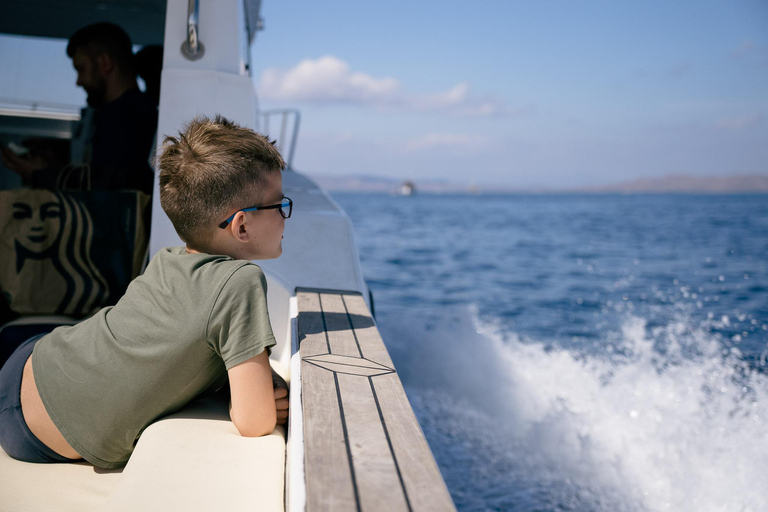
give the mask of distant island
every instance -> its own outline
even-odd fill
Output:
[[[768,193],[768,175],[751,174],[724,176],[699,176],[675,174],[654,178],[648,178],[597,186],[562,188],[520,188],[500,186],[480,186],[475,184],[459,183],[446,180],[413,180],[420,193],[444,194],[449,193],[503,193],[538,194],[561,193],[608,194],[622,193],[627,194],[662,193],[716,194]],[[403,183],[401,179],[361,175],[331,176],[310,174],[309,177],[322,187],[330,191],[353,191],[397,193]]]
[[[768,175],[699,176],[685,175],[668,175],[663,177],[641,179],[604,186],[574,189],[579,192],[596,193],[711,193],[715,194],[724,193],[768,193]]]

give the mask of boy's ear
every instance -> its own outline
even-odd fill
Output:
[[[240,211],[235,215],[229,227],[230,230],[235,239],[241,242],[248,242],[249,236],[247,229],[246,216],[244,212]]]

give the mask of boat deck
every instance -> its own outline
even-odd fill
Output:
[[[297,291],[298,307],[298,338],[301,360],[301,392],[304,423],[306,498],[306,510],[409,511],[454,510],[454,506],[434,459],[409,403],[397,373],[362,296],[356,292],[302,289]]]

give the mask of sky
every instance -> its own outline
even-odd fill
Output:
[[[768,3],[764,1],[512,1],[396,1],[362,2],[265,1],[262,11],[265,23],[252,52],[262,107],[297,106],[302,112],[302,129],[297,146],[295,168],[321,174],[364,174],[416,179],[445,179],[491,186],[533,187],[584,186],[681,173],[699,175],[768,174]]]
[[[487,187],[550,188],[599,185],[676,174],[709,175],[768,174],[768,1],[760,0],[596,1],[411,1],[367,2],[266,0],[261,7],[266,29],[258,34],[252,50],[254,81],[261,108],[300,108],[302,121],[293,168],[313,175],[365,175],[414,180],[444,180]],[[0,53],[6,73],[0,73],[0,97],[32,95],[49,86],[43,75],[15,91],[11,79],[28,57],[17,39],[0,36]],[[74,84],[74,74],[60,44],[47,46],[51,67],[45,73],[60,73],[65,84]],[[62,103],[84,104],[84,96],[80,90],[69,86]]]

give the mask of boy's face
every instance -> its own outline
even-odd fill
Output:
[[[253,223],[255,230],[254,235],[249,243],[250,247],[250,259],[258,260],[278,258],[282,252],[281,240],[283,236],[285,221],[278,209],[267,209],[254,211],[245,213],[250,217],[249,222]],[[282,173],[278,170],[270,173],[267,177],[266,186],[263,190],[259,204],[265,206],[280,203],[283,197],[282,182]]]

